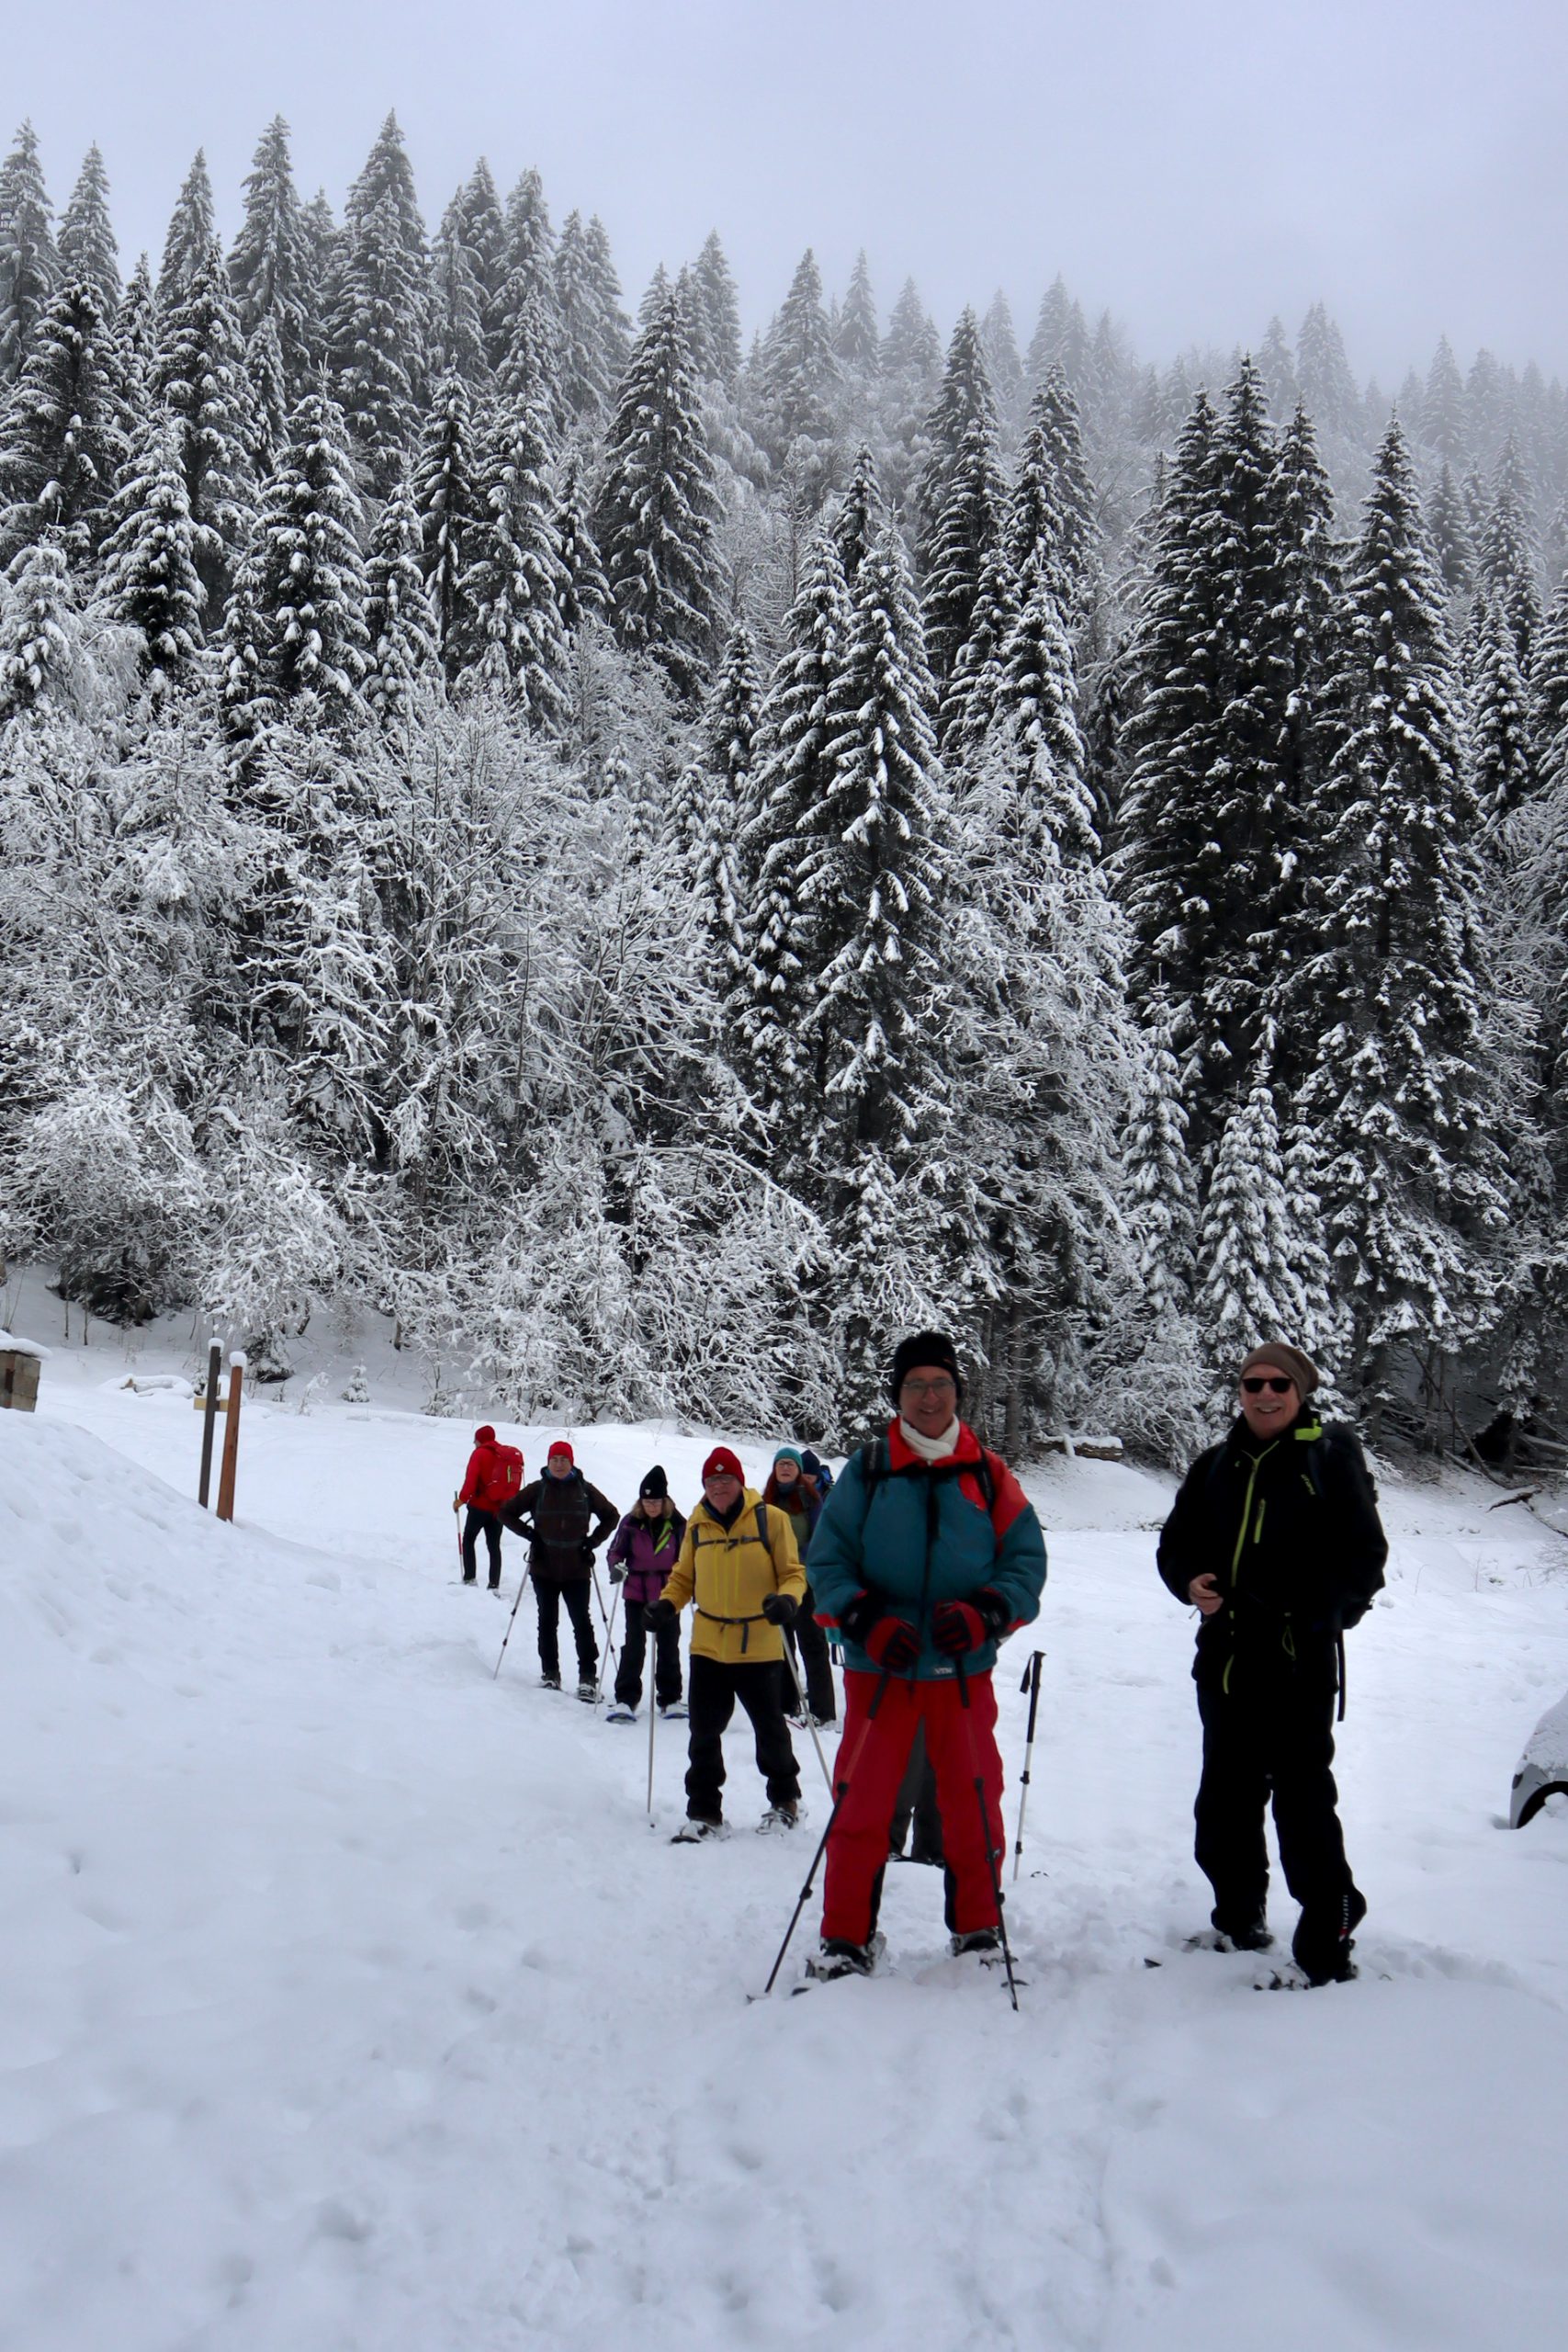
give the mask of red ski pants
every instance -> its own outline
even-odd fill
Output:
[[[1002,1767],[995,1738],[996,1705],[990,1673],[935,1680],[889,1679],[874,1717],[869,1711],[881,1677],[868,1672],[845,1672],[845,1722],[834,1770],[834,1792],[848,1782],[827,1848],[822,1938],[864,1945],[874,1932],[894,1809],[918,1724],[924,1723],[928,1758],[934,1768],[950,1891],[949,1924],[959,1934],[998,1925],[998,1913],[988,1844],[998,1860],[1006,1846],[1001,1811]],[[980,1777],[985,1804],[984,1826],[975,1782]]]

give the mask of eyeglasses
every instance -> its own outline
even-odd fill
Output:
[[[933,1381],[906,1380],[901,1390],[902,1396],[919,1401],[930,1400],[935,1401],[956,1395],[956,1385],[951,1378],[943,1378]]]
[[[1240,1385],[1242,1391],[1248,1396],[1258,1396],[1266,1391],[1275,1395],[1284,1395],[1293,1388],[1295,1383],[1288,1377],[1273,1377],[1249,1376],[1242,1379]]]

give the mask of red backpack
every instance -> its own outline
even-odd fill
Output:
[[[488,1508],[496,1509],[518,1495],[523,1483],[524,1455],[520,1450],[512,1446],[497,1444],[493,1447],[494,1464],[487,1483]]]

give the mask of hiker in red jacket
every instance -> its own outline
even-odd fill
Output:
[[[454,1511],[468,1507],[462,1535],[463,1581],[467,1586],[477,1582],[477,1543],[482,1531],[489,1555],[489,1589],[499,1590],[502,1566],[502,1505],[519,1492],[524,1461],[518,1449],[499,1445],[494,1426],[485,1425],[476,1430],[474,1443],[463,1485],[454,1501]]]

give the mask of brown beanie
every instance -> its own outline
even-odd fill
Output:
[[[1253,1349],[1244,1361],[1240,1374],[1243,1378],[1261,1364],[1290,1376],[1303,1402],[1319,1385],[1318,1370],[1303,1351],[1284,1342],[1269,1342]]]

